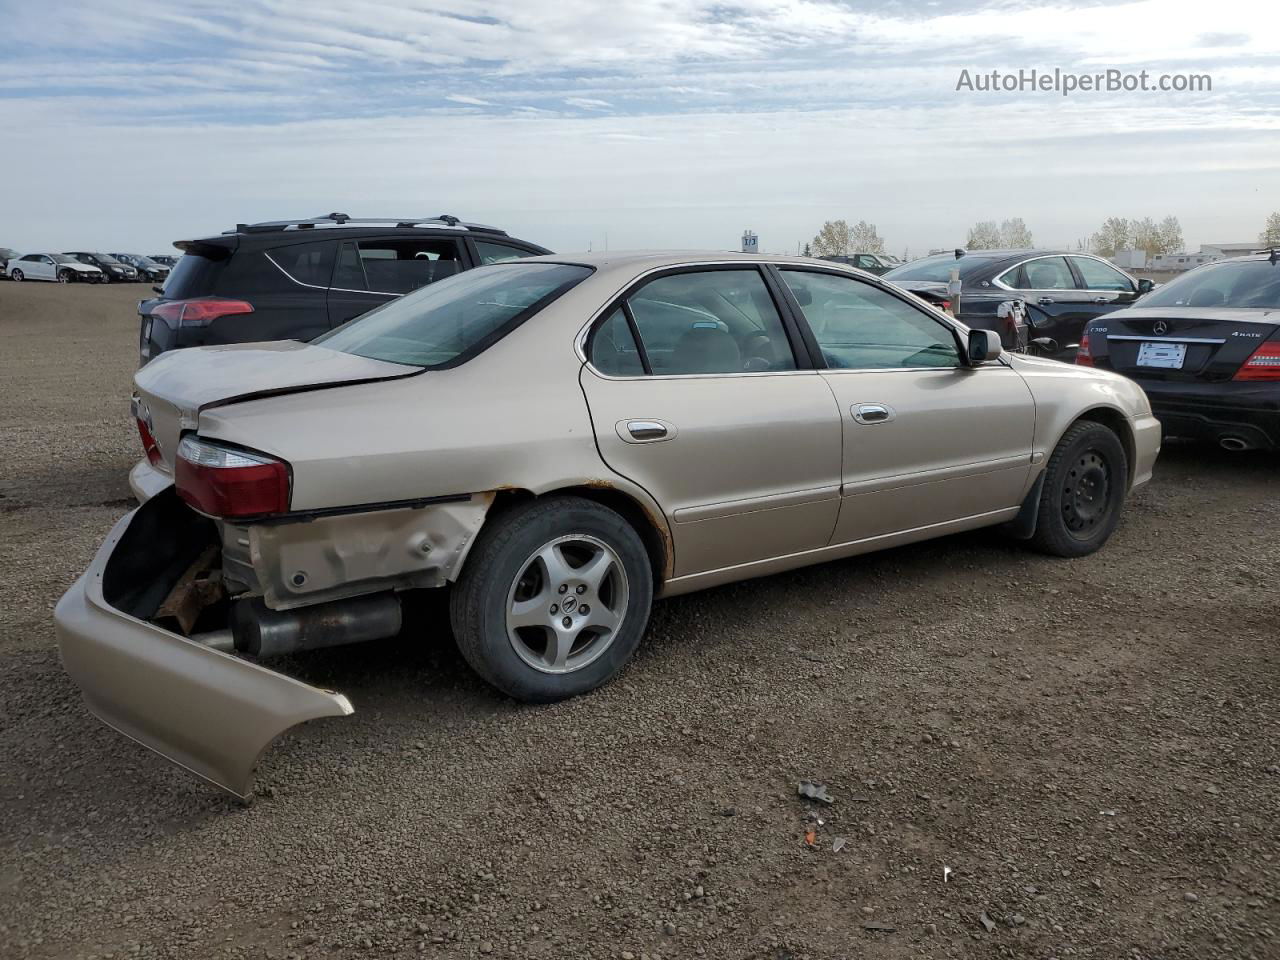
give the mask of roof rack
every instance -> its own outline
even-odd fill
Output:
[[[326,215],[311,218],[258,222],[250,224],[238,223],[233,232],[238,233],[271,232],[290,229],[302,230],[320,227],[358,225],[388,225],[400,228],[408,228],[422,226],[443,226],[454,229],[461,229],[507,236],[506,231],[493,226],[462,221],[456,216],[444,214],[433,217],[409,218],[353,218],[346,214],[334,212]]]

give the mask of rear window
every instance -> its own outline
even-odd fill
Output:
[[[1147,294],[1137,304],[1143,307],[1193,307],[1280,308],[1280,263],[1273,264],[1265,260],[1254,260],[1205,265],[1186,274]]]
[[[480,353],[591,274],[591,268],[571,264],[515,263],[482,267],[444,279],[382,306],[312,341],[328,348],[369,358],[427,368],[453,367]]]
[[[215,260],[192,253],[185,253],[177,261],[165,283],[164,288],[166,297],[176,299],[184,299],[209,295],[215,292],[216,281],[229,262],[229,259]]]
[[[990,264],[996,258],[973,255],[967,255],[957,259],[952,254],[905,264],[889,271],[883,275],[885,279],[893,281],[909,280],[916,281],[949,282],[952,269],[958,269],[962,277],[971,271]]]

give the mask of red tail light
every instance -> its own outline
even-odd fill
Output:
[[[1078,347],[1075,359],[1076,365],[1090,366],[1094,366],[1094,362],[1090,350],[1089,339],[1088,332],[1082,334]]]
[[[159,466],[162,461],[162,455],[157,442],[150,429],[142,418],[136,418],[137,426],[146,457],[153,466]]]
[[[152,316],[160,318],[174,328],[185,326],[206,326],[214,320],[222,316],[253,313],[254,309],[250,303],[240,300],[213,298],[201,298],[197,299],[175,300],[165,302],[152,309]]]
[[[180,497],[199,512],[216,517],[248,517],[286,512],[289,507],[290,478],[288,464],[264,454],[241,450],[189,435],[181,440],[176,455],[175,486]]]
[[[1236,381],[1280,381],[1280,341],[1267,341],[1260,345],[1232,378]]]

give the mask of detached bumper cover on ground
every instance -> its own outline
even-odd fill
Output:
[[[307,720],[352,714],[353,708],[344,695],[322,690],[205,646],[116,609],[104,599],[103,576],[142,507],[118,521],[88,569],[60,600],[55,611],[56,630],[65,669],[79,686],[89,709],[105,723],[195,774],[243,799],[250,794],[253,768],[263,751],[284,731]]]

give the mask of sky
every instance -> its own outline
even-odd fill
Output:
[[[1280,209],[1280,43],[1275,2],[1152,0],[1092,4],[803,0],[219,0],[0,0],[0,247],[164,252],[174,240],[218,232],[241,222],[344,212],[356,217],[453,215],[495,225],[552,249],[737,248],[743,229],[754,229],[765,252],[795,252],[827,219],[868,220],[895,254],[961,245],[974,221],[1022,217],[1041,246],[1075,245],[1108,217],[1178,216],[1187,244],[1255,240],[1269,211]],[[957,91],[962,72],[1055,70],[1209,74],[1213,89],[1197,92]]]

